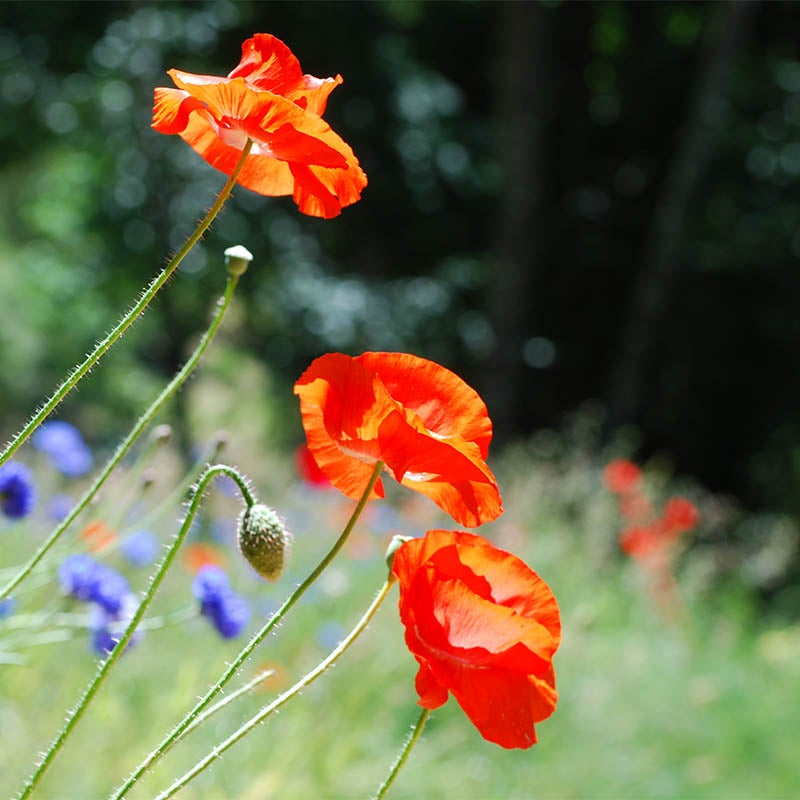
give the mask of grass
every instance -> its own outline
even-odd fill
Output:
[[[652,599],[645,573],[616,553],[616,509],[598,479],[602,461],[557,437],[510,450],[496,463],[507,512],[480,533],[526,560],[552,586],[562,609],[565,641],[555,659],[561,701],[555,714],[537,727],[540,743],[528,751],[505,751],[482,740],[453,700],[434,713],[419,745],[390,792],[389,798],[488,800],[587,798],[711,798],[723,800],[800,797],[796,744],[800,739],[800,625],[759,615],[751,590],[736,570],[713,572],[702,530],[677,565],[686,617],[680,623],[663,619]],[[225,755],[179,796],[198,800],[284,798],[365,798],[378,788],[418,713],[413,685],[416,664],[404,646],[394,591],[360,642],[326,675]],[[126,654],[34,796],[91,800],[105,797],[235,656],[244,640],[222,642],[203,618],[192,617],[179,625],[150,631]],[[154,796],[240,723],[317,663],[357,619],[384,579],[383,550],[392,533],[420,533],[430,527],[451,527],[427,499],[396,490],[387,502],[372,505],[345,552],[243,671],[242,682],[267,664],[278,671],[269,683],[236,703],[173,750],[129,795],[140,800]],[[12,797],[94,670],[94,659],[81,630],[69,641],[25,649],[26,664],[0,666],[0,728],[6,733],[0,757],[0,796]],[[262,463],[258,493],[288,518],[295,537],[291,568],[276,585],[259,582],[239,560],[229,539],[239,502],[218,492],[210,498],[206,526],[197,536],[217,535],[238,588],[250,597],[258,621],[275,608],[326,550],[340,530],[352,505],[333,492],[312,492],[289,481],[263,478],[274,472]],[[150,615],[158,618],[190,603],[188,570],[170,576]],[[46,573],[41,586],[20,594],[18,614],[61,601]],[[31,544],[20,527],[1,531],[7,565],[23,560]],[[167,518],[157,532],[166,540],[174,531],[174,518]],[[656,490],[668,481],[656,471],[650,479]],[[130,576],[140,588],[149,573]],[[705,497],[705,507],[714,511],[714,498]]]

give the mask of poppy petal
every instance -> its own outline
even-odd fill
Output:
[[[179,135],[212,166],[229,175],[233,172],[249,139],[254,143],[237,178],[238,183],[256,192],[271,196],[292,195],[300,210],[307,214],[327,218],[337,216],[342,208],[358,201],[368,181],[351,149],[321,117],[330,92],[342,82],[341,76],[322,79],[303,74],[298,61],[285,44],[270,34],[258,34],[243,43],[241,63],[226,77],[195,74],[173,69],[169,73],[177,89],[155,89],[153,128],[163,133]]]
[[[434,709],[449,691],[485,738],[507,748],[528,748],[536,742],[535,724],[552,714],[557,702],[552,656],[559,645],[561,628],[556,602],[546,584],[520,560],[471,533],[431,530],[423,538],[407,541],[395,552],[391,572],[397,577],[400,589],[399,611],[405,630],[405,641],[420,666],[416,681],[420,705]]]
[[[481,455],[485,460],[492,436],[492,425],[485,404],[478,393],[456,374],[435,362],[405,353],[379,353],[367,352],[360,357],[364,366],[377,372],[392,397],[406,408],[416,413],[427,429],[441,437],[457,435],[479,446]]]

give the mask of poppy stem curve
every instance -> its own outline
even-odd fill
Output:
[[[92,500],[116,467],[121,461],[167,401],[172,397],[194,371],[216,334],[231,304],[239,277],[229,274],[224,294],[217,304],[215,312],[210,324],[197,346],[183,366],[140,417],[128,434],[119,444],[111,457],[90,486],[69,513],[58,525],[30,559],[0,591],[0,600],[9,595],[34,569],[51,548]]]
[[[237,164],[211,208],[177,253],[173,256],[162,270],[144,290],[136,303],[131,307],[108,334],[98,342],[82,363],[73,368],[62,383],[55,391],[38,409],[0,454],[0,466],[6,462],[40,425],[66,396],[125,332],[132,323],[144,312],[148,305],[210,226],[229,197],[254,143],[249,138]]]
[[[214,747],[207,755],[163,792],[157,796],[155,800],[167,800],[179,791],[231,747],[311,683],[336,662],[366,628],[387,595],[395,580],[390,576],[383,585],[365,613],[346,637],[313,669],[299,680],[291,687],[262,709],[227,738]],[[195,724],[199,724],[205,715],[197,719]]]
[[[160,586],[167,572],[174,562],[178,551],[186,538],[199,508],[205,497],[207,486],[217,475],[224,474],[233,479],[239,488],[248,507],[253,505],[254,498],[245,480],[237,470],[226,465],[218,464],[207,468],[194,488],[188,510],[179,530],[146,590],[145,594],[116,645],[100,665],[93,679],[75,707],[68,712],[66,721],[19,795],[17,800],[25,800],[33,791],[97,693],[111,669],[125,650]]]
[[[400,770],[405,763],[414,747],[419,739],[430,715],[430,710],[424,707],[415,725],[412,729],[401,752],[392,767],[387,777],[377,791],[373,800],[382,800],[395,779]]]
[[[162,757],[194,726],[194,722],[236,673],[247,659],[323,572],[343,547],[365,507],[384,468],[384,462],[377,461],[371,477],[339,538],[310,574],[295,590],[242,650],[219,679],[150,754],[139,765],[108,800],[120,800],[149,768]]]

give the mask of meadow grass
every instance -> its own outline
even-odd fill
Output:
[[[667,620],[653,601],[645,572],[617,552],[615,508],[600,480],[601,459],[551,440],[547,454],[541,441],[509,450],[496,461],[507,512],[480,533],[524,559],[550,584],[561,606],[564,642],[555,659],[560,697],[557,713],[537,727],[540,743],[528,751],[506,751],[483,740],[453,700],[433,714],[419,745],[388,795],[395,798],[463,799],[592,798],[790,798],[800,796],[797,744],[800,739],[800,625],[759,614],[753,593],[735,571],[710,577],[701,547],[689,548],[676,565],[683,606]],[[181,794],[189,798],[362,798],[371,796],[384,777],[419,711],[413,686],[415,662],[404,646],[394,590],[358,644],[330,671],[228,753]],[[222,641],[204,618],[193,615],[178,624],[150,630],[127,652],[39,788],[40,798],[105,798],[230,662],[246,639]],[[385,579],[384,550],[393,533],[418,534],[431,527],[453,527],[428,500],[398,489],[384,502],[372,503],[345,551],[242,671],[242,682],[267,665],[277,674],[182,742],[133,789],[131,798],[153,797],[244,720],[315,665],[353,625]],[[26,648],[24,663],[1,666],[0,721],[6,738],[0,756],[0,797],[13,796],[93,672],[95,659],[81,630],[66,641]],[[277,584],[263,583],[237,555],[231,536],[239,501],[220,492],[212,496],[196,537],[214,542],[224,554],[236,588],[249,597],[254,613],[250,633],[288,594],[331,545],[353,505],[334,492],[312,490],[292,481],[259,478],[258,494],[287,517],[295,539],[289,570]],[[180,569],[168,579],[148,618],[157,619],[191,605],[189,570]],[[17,615],[64,601],[45,569],[40,584],[19,595]],[[1,535],[9,564],[23,560],[30,544],[19,528],[8,527]],[[164,541],[175,532],[171,518],[158,530]],[[153,568],[130,578],[140,589]],[[62,546],[60,557],[74,547],[74,538]],[[12,615],[0,631],[7,638]]]

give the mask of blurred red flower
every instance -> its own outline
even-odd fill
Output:
[[[681,497],[675,497],[668,500],[664,506],[663,515],[663,525],[669,530],[678,533],[689,531],[697,525],[699,518],[699,512],[696,506],[692,502],[685,498]]]
[[[256,34],[242,44],[242,60],[227,77],[192,74],[175,69],[167,71],[178,88],[155,88],[152,128],[164,134],[177,134],[212,166],[230,176],[249,138],[254,144],[238,178],[238,183],[258,193],[271,196],[292,195],[301,212],[314,216],[328,218],[337,216],[343,207],[358,201],[368,180],[351,149],[322,118],[329,93],[342,82],[341,76],[322,79],[303,74],[298,60],[285,44],[271,34]]]
[[[183,556],[184,563],[188,569],[193,574],[198,573],[203,567],[211,565],[221,567],[225,566],[226,560],[218,548],[201,542],[192,542],[185,545]]]
[[[114,544],[118,538],[116,531],[111,528],[105,523],[101,521],[97,521],[87,525],[79,532],[78,537],[86,543],[87,549],[91,552],[98,552],[104,550]]]
[[[331,483],[320,469],[315,460],[313,455],[307,445],[303,444],[298,447],[295,451],[295,462],[299,475],[304,481],[320,488],[330,487]]]
[[[323,474],[345,495],[355,500],[363,494],[379,459],[401,484],[426,495],[461,524],[470,528],[492,520],[502,514],[502,502],[495,478],[485,462],[492,435],[492,425],[481,397],[458,376],[432,361],[401,353],[369,352],[356,357],[335,353],[317,358],[295,384],[294,391],[300,398],[302,419],[310,452]],[[384,497],[383,485],[379,479],[371,497]]]
[[[695,527],[699,520],[699,511],[691,501],[681,497],[673,497],[666,502],[661,517],[652,521],[648,524],[632,525],[623,530],[620,536],[620,547],[629,555],[639,558],[647,558],[655,554],[661,554],[684,533]]]
[[[653,524],[649,525],[635,525],[625,528],[620,534],[619,540],[621,549],[630,556],[637,558],[645,558],[661,551],[666,543],[659,525]]]
[[[400,587],[399,610],[407,645],[419,664],[415,684],[421,707],[434,709],[446,703],[450,692],[484,738],[506,748],[528,748],[537,742],[535,724],[551,715],[558,702],[552,658],[560,643],[561,627],[558,605],[549,587],[516,556],[498,549],[477,535],[432,529],[423,538],[407,541],[395,552],[392,569]]]
[[[640,482],[642,477],[641,471],[639,467],[627,459],[615,459],[608,463],[603,470],[603,479],[607,487],[611,492],[618,493],[623,493],[628,492],[636,488]]]

